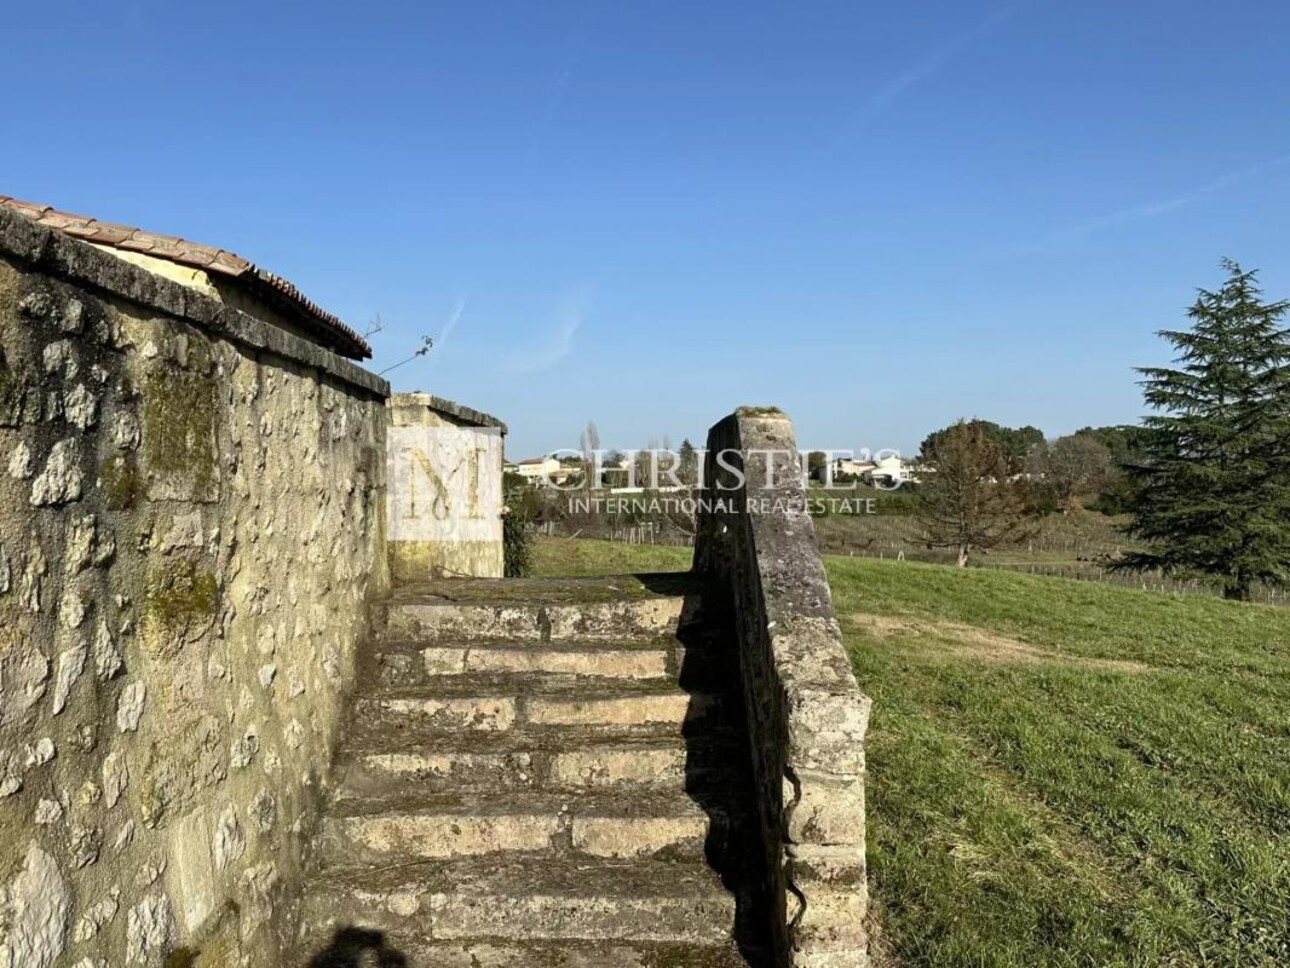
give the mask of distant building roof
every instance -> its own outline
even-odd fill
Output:
[[[372,355],[370,345],[352,328],[308,299],[290,282],[227,250],[210,247],[172,236],[160,235],[135,228],[59,211],[51,207],[23,201],[0,195],[0,204],[18,212],[38,223],[91,243],[164,260],[235,279],[252,294],[291,315],[299,324],[341,355],[364,360]]]

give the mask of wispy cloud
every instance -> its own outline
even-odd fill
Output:
[[[1106,229],[1155,218],[1176,211],[1207,197],[1290,164],[1290,154],[1284,154],[1256,164],[1232,171],[1187,191],[1168,197],[1124,208],[1108,213],[1087,218],[1056,230],[1024,248],[1037,249],[1072,240]]]
[[[467,306],[468,298],[467,294],[463,293],[457,299],[449,316],[436,339],[435,346],[435,352],[432,357],[433,362],[437,364],[442,357],[443,351],[447,345],[452,334],[457,327]]]
[[[548,369],[567,357],[573,350],[575,337],[588,315],[589,299],[585,293],[578,293],[563,300],[555,316],[555,323],[544,343],[530,352],[510,360],[509,369],[514,372],[533,373]]]
[[[987,16],[967,30],[950,38],[933,48],[873,93],[863,105],[855,117],[855,127],[862,129],[868,125],[911,89],[940,71],[957,55],[983,39],[1000,26],[1034,3],[1036,0],[1017,0],[994,10]]]

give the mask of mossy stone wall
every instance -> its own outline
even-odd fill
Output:
[[[28,230],[0,218],[0,968],[123,968],[185,964],[278,968],[295,892],[339,724],[342,693],[367,621],[367,603],[384,591],[385,411],[383,396],[314,364],[250,345],[249,337],[290,350],[293,338],[255,329],[256,320],[210,307],[134,266],[113,267],[109,255],[60,240],[31,245],[31,251],[60,254],[59,272],[15,255],[7,240]],[[155,307],[166,301],[210,317],[205,323]],[[111,281],[90,286],[76,275]]]

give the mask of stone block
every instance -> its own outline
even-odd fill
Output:
[[[620,784],[653,784],[684,780],[688,753],[683,747],[658,749],[622,748],[593,748],[560,752],[552,756],[549,771],[549,781],[556,786],[577,789],[594,789],[614,786]]]
[[[694,714],[694,708],[701,708],[706,705],[704,697],[678,693],[663,695],[637,695],[599,699],[567,699],[535,698],[528,701],[526,708],[528,721],[536,725],[555,726],[585,726],[628,727],[661,724],[674,724],[678,727]]]
[[[560,818],[554,813],[506,813],[446,811],[327,819],[324,834],[332,839],[340,856],[351,862],[357,857],[368,856],[397,860],[411,858],[453,858],[504,851],[533,851],[549,849],[560,828]]]
[[[709,818],[700,814],[689,816],[634,816],[618,817],[574,816],[572,823],[572,842],[574,849],[593,856],[623,859],[676,851],[682,848],[695,848],[700,857],[703,842],[709,830]]]
[[[378,700],[373,703],[378,709],[393,715],[416,720],[437,728],[489,732],[509,730],[515,723],[517,716],[516,700],[508,698],[480,697],[475,698],[421,699],[390,699]]]
[[[864,842],[865,807],[863,779],[857,776],[840,777],[802,769],[795,776],[798,799],[792,807],[788,818],[787,835],[790,842],[796,844],[835,845],[850,845]]]

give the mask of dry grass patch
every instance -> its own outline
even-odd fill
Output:
[[[946,621],[864,613],[852,613],[847,618],[866,632],[881,638],[915,636],[924,642],[947,646],[956,658],[1010,664],[1056,664],[1088,669],[1134,673],[1151,672],[1151,667],[1143,663],[1131,661],[1070,655],[1043,648],[979,627]]]

